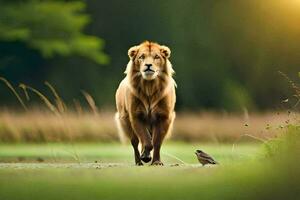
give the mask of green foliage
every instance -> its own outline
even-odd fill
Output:
[[[285,131],[277,138],[272,139],[264,144],[264,149],[267,157],[273,157],[277,159],[280,157],[287,157],[287,155],[299,155],[300,151],[300,126],[298,125],[291,125],[287,126]]]
[[[293,91],[286,89],[288,84],[277,72],[282,71],[294,80],[298,80],[300,43],[300,28],[299,24],[300,18],[299,5],[293,1],[229,0],[225,1],[197,0],[187,0],[185,4],[180,0],[149,1],[129,0],[97,1],[93,0],[65,1],[2,0],[0,4],[0,38],[8,43],[0,42],[0,74],[15,83],[20,82],[25,82],[36,88],[42,85],[45,80],[53,83],[62,94],[67,103],[72,103],[72,98],[78,98],[80,89],[88,90],[94,98],[97,106],[114,108],[114,93],[120,81],[124,76],[123,72],[128,61],[127,52],[128,48],[145,40],[153,40],[170,47],[172,53],[170,58],[176,72],[175,78],[178,85],[176,110],[184,109],[195,110],[201,109],[232,110],[239,111],[242,106],[255,108],[260,110],[286,107],[290,102],[283,105],[280,100],[293,96]],[[37,49],[46,57],[56,55],[80,55],[100,62],[105,60],[102,53],[103,41],[86,34],[105,37],[106,49],[111,59],[110,66],[100,68],[94,63],[76,56],[62,59],[58,56],[53,59],[38,59],[32,49]],[[0,88],[1,96],[0,102],[6,105],[13,99]],[[21,41],[26,42],[26,48],[12,41]],[[83,2],[87,5],[85,10]]]
[[[54,0],[39,1],[35,0],[27,0],[25,1],[0,1],[0,40],[9,42],[18,41],[24,42],[31,48],[39,50],[43,56],[47,58],[52,57],[55,55],[69,56],[74,54],[88,58],[100,64],[108,63],[108,58],[102,51],[104,45],[104,41],[97,37],[84,34],[84,28],[90,21],[90,17],[84,13],[85,3],[81,1],[67,1],[69,2]]]

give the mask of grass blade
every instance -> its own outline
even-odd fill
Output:
[[[94,100],[90,94],[83,90],[81,90],[82,93],[90,107],[94,114],[97,115],[98,113],[98,109],[96,105]]]
[[[28,110],[25,104],[19,95],[14,88],[7,79],[6,79],[2,77],[0,77],[0,80],[4,82],[7,86],[13,93],[16,97],[26,112]]]
[[[46,81],[45,84],[51,91],[55,97],[56,98],[56,102],[57,108],[60,113],[62,113],[66,112],[67,108],[65,104],[54,88],[50,83]]]
[[[55,106],[47,99],[47,97],[42,94],[42,93],[35,89],[29,86],[25,85],[24,86],[25,88],[30,90],[39,96],[41,99],[51,111],[58,115],[59,115],[59,113]]]

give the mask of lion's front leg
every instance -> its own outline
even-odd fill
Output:
[[[138,113],[140,114],[134,114],[131,119],[132,123],[132,126],[136,134],[139,138],[142,144],[141,160],[147,163],[148,162],[150,162],[152,158],[150,153],[153,148],[152,142],[152,138],[148,131],[146,127],[146,121],[147,121],[144,114],[142,113]]]
[[[160,149],[163,141],[173,123],[173,118],[165,115],[157,115],[155,121],[153,128],[153,138],[152,138],[154,150],[153,155],[153,159],[151,165],[163,165],[162,161],[161,163],[160,153]]]

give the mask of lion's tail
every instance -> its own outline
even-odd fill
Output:
[[[117,127],[118,131],[118,135],[121,143],[124,144],[127,142],[127,139],[125,134],[121,126],[120,120],[119,117],[119,113],[117,113],[119,112],[115,113],[115,120]]]
[[[174,121],[176,117],[176,112],[173,112],[172,116],[171,123],[168,130],[166,135],[165,138],[168,139],[171,137],[173,129]]]

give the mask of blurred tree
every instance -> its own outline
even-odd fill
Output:
[[[82,13],[85,7],[85,3],[79,0],[75,1],[47,0],[42,1],[38,0],[0,0],[0,41],[12,42],[19,41],[26,43],[29,48],[36,49],[46,58],[53,57],[55,54],[63,56],[76,55],[82,56],[90,59],[100,64],[108,63],[108,57],[102,52],[104,41],[98,37],[87,35],[83,33],[83,28],[87,25],[90,20],[89,15]]]
[[[80,88],[88,91],[94,98],[99,107],[114,107],[114,93],[120,81],[124,76],[123,72],[128,61],[127,51],[130,46],[135,45],[145,40],[153,40],[170,47],[172,51],[171,60],[176,72],[175,78],[178,84],[177,93],[178,100],[176,109],[210,109],[234,111],[240,111],[244,108],[271,109],[282,107],[281,100],[289,97],[292,93],[285,79],[278,74],[279,70],[287,74],[292,80],[296,80],[300,64],[300,11],[300,3],[296,1],[280,0],[276,1],[246,0],[242,1],[232,0],[222,1],[200,0],[150,0],[146,1],[134,0],[127,1],[121,0],[81,0],[77,1],[63,0],[21,0],[0,0],[0,75],[4,76],[15,83],[24,82],[39,88],[45,80],[53,84],[67,102],[71,103],[73,98],[81,99]],[[94,57],[95,52],[101,53],[103,42],[96,38],[96,42],[79,38],[92,38],[86,35],[92,35],[104,37],[106,44],[105,51],[111,56],[109,67],[98,67],[98,56]],[[0,85],[0,103],[11,102],[6,88]],[[90,18],[83,13],[84,7],[83,1],[87,6],[85,12],[94,20],[83,30]],[[73,55],[68,57],[58,56],[52,57],[56,54],[61,55]],[[95,49],[99,40],[99,50]],[[53,59],[44,59],[49,57]]]

